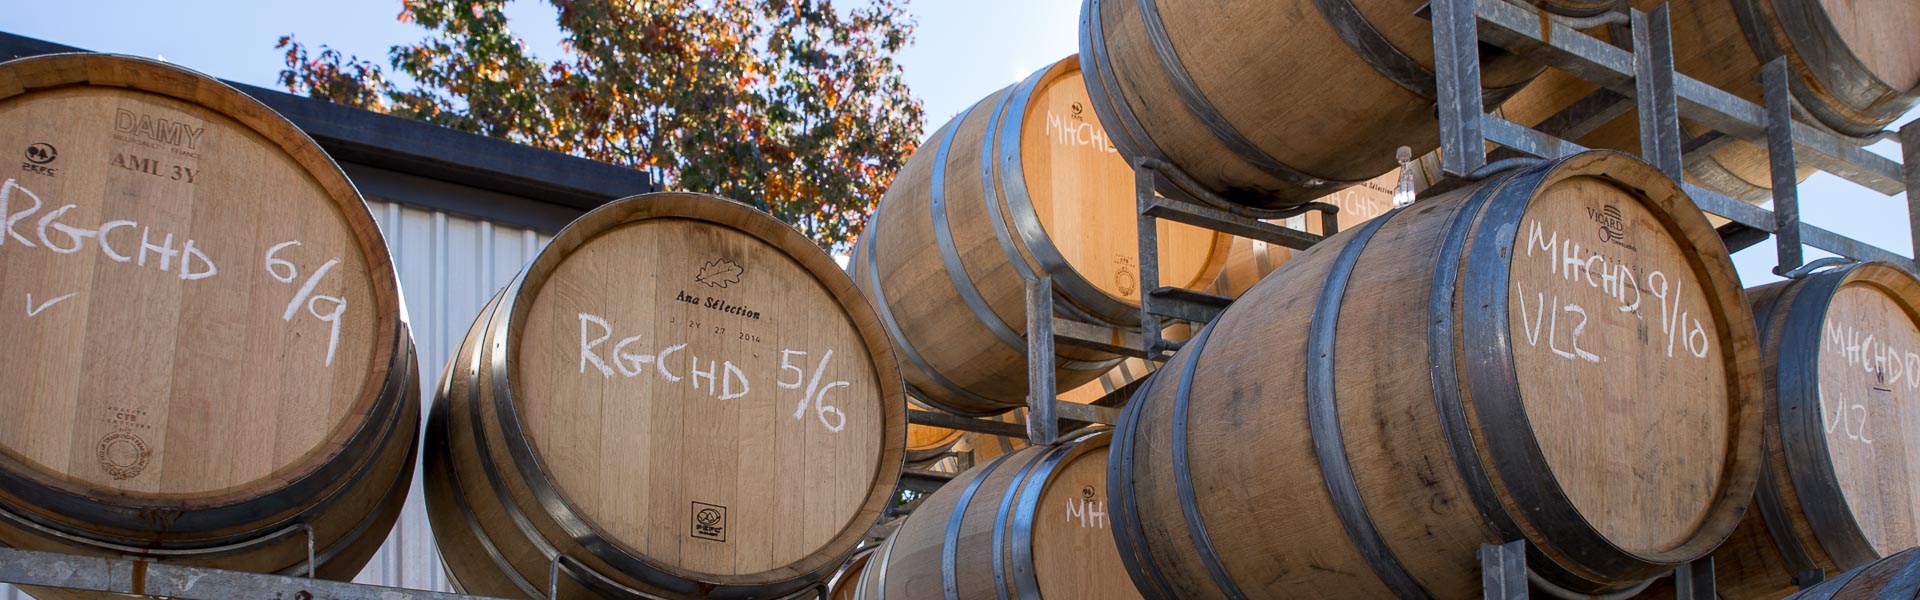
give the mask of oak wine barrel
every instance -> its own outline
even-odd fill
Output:
[[[1628,589],[1711,551],[1734,530],[1760,471],[1759,366],[1752,320],[1724,245],[1679,187],[1643,161],[1622,153],[1599,150],[1545,162],[1418,202],[1338,234],[1290,261],[1254,287],[1168,361],[1133,399],[1116,428],[1111,476],[1115,533],[1136,582],[1150,597],[1314,597],[1338,589],[1345,597],[1478,598],[1480,586],[1475,550],[1482,544],[1527,540],[1529,567],[1564,589],[1588,593]]]
[[[829,582],[827,596],[822,600],[853,600],[856,596],[857,587],[879,546],[871,545],[862,548],[853,555]]]
[[[1140,596],[1127,577],[1111,534],[1106,487],[1109,434],[1103,431],[1085,434],[1056,446],[1032,447],[975,466],[929,496],[883,544],[866,567],[853,597],[865,600],[993,600],[998,598],[1115,600]]]
[[[1210,191],[1235,202],[1262,208],[1286,208],[1374,178],[1395,168],[1396,148],[1407,145],[1419,156],[1439,147],[1433,69],[1433,39],[1429,22],[1416,14],[1423,2],[1407,0],[1085,0],[1080,26],[1081,57],[1095,108],[1121,154],[1131,159],[1155,159],[1177,167]],[[1537,64],[1483,46],[1482,71],[1488,106],[1496,106],[1542,70]]]
[[[1762,89],[1759,74],[1763,64],[1784,56],[1793,75],[1791,87],[1798,104],[1796,114],[1810,114],[1815,122],[1843,135],[1862,137],[1876,134],[1920,102],[1920,39],[1912,34],[1920,28],[1920,5],[1912,2],[1863,2],[1852,0],[1719,0],[1673,3],[1671,16],[1677,70],[1758,103]],[[1655,4],[1650,0],[1638,0],[1645,10]]]
[[[1920,280],[1892,265],[1864,262],[1749,290],[1760,333],[1765,386],[1774,400],[1765,412],[1767,468],[1745,522],[1714,555],[1722,593],[1731,598],[1778,598],[1813,573],[1829,578],[1920,544],[1920,460],[1909,445],[1920,445],[1920,426],[1912,403],[1920,400]]]
[[[1854,568],[1833,578],[1808,587],[1804,591],[1788,596],[1788,600],[1920,600],[1920,548],[1910,548],[1874,562]]]
[[[1703,0],[1670,3],[1676,70],[1752,102],[1764,104],[1760,74],[1766,62],[1785,56],[1792,75],[1790,87],[1797,102],[1795,116],[1847,136],[1864,137],[1879,132],[1920,102],[1920,41],[1911,33],[1920,29],[1920,2],[1860,2],[1849,0]],[[1758,204],[1770,199],[1771,182],[1766,148],[1744,141],[1735,141],[1688,166],[1690,179],[1729,196]],[[1531,125],[1563,109],[1597,88],[1564,72],[1551,71],[1501,107],[1514,121]],[[1630,111],[1575,141],[1586,146],[1639,152],[1637,112]],[[1683,120],[1684,135],[1699,136],[1710,130]],[[1636,7],[1647,11],[1662,3],[1652,0],[1635,0]],[[1805,179],[1813,169],[1801,168],[1797,177]]]
[[[1139,318],[1138,228],[1133,169],[1117,154],[1092,111],[1076,60],[1068,58],[978,102],[936,132],[909,158],[879,203],[853,251],[850,263],[855,279],[875,305],[898,347],[907,383],[928,405],[959,414],[984,417],[1024,405],[1027,391],[1025,281],[1042,276],[1052,277],[1059,310],[1089,321],[1137,325]],[[1162,284],[1196,289],[1207,284],[1222,265],[1231,236],[1162,220],[1157,237]],[[1100,375],[1119,361],[1118,355],[1061,344],[1056,347],[1058,388],[1071,389]]]
[[[695,193],[654,193],[619,200],[592,211],[562,230],[482,313],[446,369],[427,431],[425,487],[428,511],[450,579],[465,592],[500,597],[546,598],[550,564],[562,561],[561,598],[629,597],[633,590],[669,598],[772,598],[824,582],[853,551],[892,496],[901,469],[906,432],[904,392],[887,339],[874,312],[834,261],[798,231],[746,205]]]
[[[409,492],[420,413],[415,357],[386,244],[359,193],[316,143],[268,107],[211,77],[151,59],[66,53],[0,63],[0,145],[14,158],[0,184],[0,292],[12,308],[0,313],[0,344],[27,352],[0,366],[0,488],[0,546],[57,552],[122,556],[243,571],[305,575],[311,541],[320,578],[351,580],[384,540]],[[76,592],[35,589],[42,597],[68,597]]]

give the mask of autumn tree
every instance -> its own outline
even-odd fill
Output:
[[[859,7],[841,10],[829,0],[554,0],[565,56],[549,61],[537,57],[509,29],[501,0],[405,0],[398,18],[429,30],[426,39],[389,49],[388,65],[411,82],[396,85],[377,64],[323,46],[314,54],[291,34],[278,41],[287,63],[279,82],[292,92],[649,171],[663,187],[712,193],[751,203],[796,226],[827,248],[845,247],[917,142],[923,125],[922,107],[903,81],[894,55],[909,42],[913,26],[901,0],[862,0]]]

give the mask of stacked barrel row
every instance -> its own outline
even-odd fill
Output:
[[[0,146],[25,150],[21,172],[0,179],[0,285],[17,309],[0,314],[0,337],[25,353],[0,370],[0,546],[351,580],[385,539],[403,505],[422,454],[426,505],[449,578],[461,591],[498,597],[774,598],[822,585],[855,549],[892,499],[906,453],[905,390],[883,322],[834,260],[797,230],[747,205],[708,196],[667,192],[615,201],[567,226],[482,312],[442,374],[421,450],[421,386],[391,258],[362,197],[320,147],[273,111],[217,80],[159,62],[105,55],[62,55],[0,64]],[[73,589],[32,589],[37,598],[96,597]]]
[[[1241,239],[1213,238],[1161,222],[1161,283],[1240,298],[1167,359],[1115,368],[1117,356],[1062,345],[1056,364],[1063,399],[1137,389],[1118,427],[1048,448],[968,433],[952,449],[972,452],[974,467],[920,503],[901,527],[835,583],[835,597],[1468,598],[1479,594],[1477,547],[1524,539],[1535,585],[1563,594],[1634,595],[1680,565],[1712,554],[1725,598],[1771,598],[1920,544],[1906,442],[1904,410],[1905,339],[1920,321],[1912,275],[1884,265],[1850,265],[1744,294],[1718,233],[1677,184],[1630,155],[1601,152],[1530,164],[1395,210],[1393,197],[1431,185],[1436,142],[1431,34],[1413,2],[1085,2],[1078,68],[1057,64],[972,106],[929,138],[883,199],[852,257],[856,279],[894,334],[910,390],[934,408],[1020,423],[1025,397],[1024,283],[1047,276],[1063,316],[1124,326],[1137,324],[1138,286],[1104,286],[1137,270],[1132,163],[1180,170],[1212,195],[1268,212],[1319,200],[1340,206],[1339,233],[1304,253]],[[1758,103],[1760,65],[1787,56],[1802,119],[1850,135],[1868,135],[1912,106],[1920,46],[1901,41],[1911,7],[1740,0],[1705,0],[1671,5],[1680,71]],[[1514,122],[1561,127],[1594,86],[1482,45],[1484,100]],[[1074,485],[1048,457],[1079,456],[1091,442],[1108,456],[1100,521],[1112,539],[1063,536],[1055,526],[1082,518],[1052,490]],[[1689,179],[1721,193],[1759,203],[1771,182],[1763,149],[1733,141],[1689,163]],[[1587,147],[1639,150],[1632,112],[1563,130]],[[1127,573],[1133,585],[1065,584],[1050,573],[1068,546],[1080,573]],[[1622,10],[1617,2],[1543,1],[1541,9],[1575,18]],[[1403,145],[1424,157],[1400,173],[1392,156]],[[1325,235],[1311,212],[1284,224]],[[1099,118],[1078,125],[1082,102]],[[1105,152],[1076,152],[1087,138]]]

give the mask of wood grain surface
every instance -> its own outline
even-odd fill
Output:
[[[28,158],[0,180],[8,230],[0,233],[0,342],[35,350],[33,360],[0,364],[0,408],[20,416],[0,423],[0,450],[53,481],[143,498],[197,498],[208,503],[270,491],[327,461],[363,421],[387,372],[397,323],[391,269],[375,226],[357,194],[321,184],[314,170],[339,171],[315,149],[305,156],[290,154],[283,146],[309,142],[294,129],[261,131],[211,105],[93,82],[8,96],[0,103],[0,145],[16,154],[38,149],[46,164]],[[55,75],[23,71],[82,67],[70,62],[31,61],[8,68],[15,83]],[[93,63],[95,68],[160,71],[141,63]]]
[[[1914,406],[1920,395],[1913,376],[1920,375],[1920,353],[1920,334],[1910,306],[1889,296],[1886,290],[1866,282],[1843,286],[1829,310],[1819,363],[1822,421],[1827,425],[1826,442],[1839,484],[1846,492],[1848,506],[1877,552],[1887,555],[1920,544],[1920,534],[1915,527],[1920,506],[1920,429],[1920,415]]]
[[[1019,84],[987,96],[932,134],[901,169],[864,229],[850,263],[856,281],[894,328],[907,381],[930,406],[961,414],[990,415],[1026,404],[1026,283],[1029,277],[1051,276],[1061,312],[1122,325],[1138,322],[1138,241],[1133,176],[1126,162],[1112,151],[1106,133],[1088,108],[1077,60],[1069,58],[1038,71]],[[1223,264],[1231,236],[1168,223],[1162,225],[1162,284],[1198,288],[1210,282]],[[1119,361],[1118,355],[1066,345],[1056,346],[1058,388],[1072,389],[1092,380]]]
[[[1092,109],[1077,58],[1069,58],[1060,73],[1046,80],[1034,91],[1025,112],[1022,132],[1022,168],[1035,209],[1050,238],[1073,266],[1101,291],[1135,305],[1139,304],[1139,265],[1134,170],[1112,145]],[[1192,288],[1202,286],[1220,269],[1224,256],[1218,247],[1223,234],[1167,220],[1158,221],[1159,272],[1163,285]]]
[[[451,570],[468,590],[489,595],[541,595],[551,552],[563,552],[621,585],[671,597],[780,595],[824,580],[842,563],[879,515],[899,476],[906,435],[904,390],[878,317],[832,260],[794,229],[742,204],[705,195],[664,193],[632,197],[596,210],[561,232],[476,325],[452,368],[428,438],[446,454],[429,462],[429,509]],[[593,593],[591,584],[576,576],[561,585],[566,598]],[[530,518],[531,530],[513,524]]]
[[[1000,597],[1118,599],[1141,597],[1127,576],[1112,537],[1106,486],[1107,433],[1082,435],[1059,446],[1033,447],[975,466],[927,498],[881,548],[876,559],[867,566],[867,581],[853,597],[870,600],[889,599],[944,598],[943,588],[951,584],[960,599],[991,599]],[[952,578],[947,577],[945,552],[952,550]]]
[[[860,509],[876,474],[885,432],[884,412],[871,405],[880,394],[875,368],[854,324],[814,276],[768,243],[700,220],[654,219],[613,228],[574,249],[534,295],[511,377],[535,452],[562,495],[597,528],[633,551],[698,572],[731,575],[767,571],[819,551]],[[722,541],[689,535],[680,514],[695,503],[724,508],[728,523]]]
[[[0,144],[12,158],[0,182],[0,342],[28,352],[0,367],[0,430],[0,508],[36,521],[0,520],[0,545],[83,554],[147,555],[180,563],[256,572],[306,573],[308,539],[286,529],[297,522],[311,527],[316,576],[350,580],[382,542],[406,499],[419,425],[417,369],[387,248],[361,197],[318,145],[266,106],[210,77],[157,61],[113,55],[69,54],[0,63]],[[35,590],[42,597],[71,597],[57,590]]]
[[[1415,15],[1422,2],[1410,0],[1358,0],[1352,3],[1358,18],[1336,26],[1308,0],[1154,0],[1099,0],[1088,3],[1089,18],[1082,21],[1082,43],[1095,47],[1088,71],[1111,68],[1107,95],[1138,117],[1147,144],[1210,190],[1251,206],[1292,206],[1326,194],[1333,189],[1288,183],[1243,159],[1191,110],[1168,73],[1176,68],[1188,72],[1198,95],[1251,147],[1310,178],[1352,184],[1372,179],[1395,168],[1396,148],[1409,145],[1418,156],[1439,146],[1433,100],[1385,77],[1342,38],[1337,27],[1370,27],[1410,63],[1431,69],[1433,46],[1430,23]],[[1485,53],[1482,68],[1484,87],[1497,90],[1523,84],[1541,71],[1539,65],[1502,53]],[[1155,11],[1163,25],[1176,65],[1156,51],[1142,17],[1145,10]],[[1097,19],[1100,36],[1090,29]]]
[[[1512,340],[1515,370],[1522,375],[1528,421],[1555,472],[1582,473],[1559,482],[1585,516],[1613,542],[1635,552],[1652,553],[1667,550],[1689,538],[1706,517],[1727,459],[1731,406],[1700,399],[1728,397],[1725,349],[1717,340],[1709,290],[1694,271],[1687,249],[1665,232],[1659,216],[1602,178],[1573,178],[1541,192],[1522,218],[1509,293],[1509,327],[1523,335]]]
[[[1761,326],[1772,405],[1766,415],[1770,484],[1760,490],[1757,504],[1737,533],[1713,555],[1727,582],[1721,586],[1731,598],[1778,598],[1794,591],[1796,579],[1809,570],[1830,577],[1920,544],[1915,498],[1920,495],[1920,453],[1912,442],[1916,420],[1911,406],[1920,384],[1920,280],[1888,264],[1870,263],[1846,266],[1749,290]],[[1778,506],[1775,518],[1765,518],[1768,505]]]
[[[1625,590],[1710,551],[1732,532],[1752,495],[1760,468],[1759,364],[1751,317],[1722,243],[1671,180],[1625,154],[1595,151],[1426,199],[1300,253],[1253,288],[1163,367],[1137,396],[1115,434],[1115,451],[1126,455],[1113,513],[1122,551],[1140,557],[1135,583],[1181,598],[1229,598],[1218,572],[1249,597],[1392,597],[1386,573],[1404,572],[1410,585],[1437,598],[1479,597],[1477,547],[1523,538],[1537,551],[1528,561],[1551,582],[1592,593]],[[1218,562],[1213,569],[1194,545],[1203,526]],[[1553,262],[1543,250],[1555,235]]]

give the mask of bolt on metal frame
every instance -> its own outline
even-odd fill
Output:
[[[1664,5],[1649,12],[1633,10],[1574,23],[1502,0],[1434,0],[1418,11],[1433,21],[1443,179],[1427,193],[1438,193],[1507,169],[1586,150],[1564,138],[1578,137],[1632,109],[1638,109],[1643,158],[1680,183],[1702,211],[1729,219],[1721,236],[1736,250],[1774,235],[1778,259],[1774,273],[1789,276],[1806,273],[1802,244],[1861,261],[1883,261],[1915,273],[1916,260],[1800,221],[1796,169],[1801,162],[1890,197],[1920,185],[1920,122],[1861,141],[1791,119],[1795,106],[1785,59],[1774,60],[1763,68],[1764,104],[1760,106],[1675,71],[1669,12]],[[1158,223],[1164,219],[1295,249],[1307,249],[1325,237],[1266,222],[1318,211],[1327,236],[1338,230],[1338,208],[1318,202],[1286,211],[1262,211],[1235,204],[1209,193],[1176,167],[1151,158],[1135,162],[1142,323],[1137,329],[1082,322],[1057,315],[1050,280],[1028,281],[1029,420],[1024,433],[1016,425],[946,415],[910,414],[910,422],[1015,437],[1022,433],[1035,445],[1057,442],[1062,420],[1112,425],[1129,394],[1113,394],[1092,406],[1058,402],[1052,361],[1056,342],[1162,361],[1181,346],[1160,333],[1169,321],[1209,322],[1231,304],[1232,299],[1159,284]],[[1533,129],[1487,113],[1482,101],[1479,50],[1483,41],[1597,84],[1600,89]],[[1739,138],[1768,147],[1774,209],[1764,209],[1684,181],[1684,168]],[[1524,541],[1481,548],[1485,598],[1527,598],[1530,589],[1561,593],[1526,569]],[[1711,557],[1681,566],[1673,575],[1680,598],[1712,598],[1715,592]],[[1864,149],[1862,144],[1885,139],[1902,143],[1902,161],[1896,162]],[[1612,26],[1615,39],[1630,40],[1632,50],[1604,42],[1574,27]],[[1689,139],[1678,125],[1681,117],[1711,127],[1707,134]],[[1913,231],[1920,232],[1920,203],[1909,193],[1908,212]],[[1490,161],[1485,141],[1501,147]],[[1920,256],[1920,236],[1911,248]]]
[[[1668,6],[1664,4],[1649,12],[1628,9],[1632,50],[1616,47],[1505,0],[1434,0],[1428,5],[1433,24],[1444,176],[1469,180],[1489,166],[1484,141],[1540,159],[1558,158],[1585,149],[1557,137],[1487,114],[1480,94],[1479,45],[1482,41],[1571,73],[1603,88],[1549,122],[1599,124],[1619,115],[1626,99],[1638,109],[1642,157],[1681,184],[1701,209],[1734,222],[1720,230],[1731,246],[1742,246],[1775,235],[1778,275],[1798,276],[1833,259],[1804,263],[1803,243],[1854,260],[1886,261],[1914,273],[1916,261],[1800,221],[1796,168],[1800,161],[1890,197],[1920,186],[1920,128],[1913,125],[1866,140],[1852,139],[1791,119],[1795,107],[1785,58],[1777,58],[1762,67],[1763,105],[1757,105],[1675,72]],[[1770,212],[1684,181],[1684,167],[1736,138],[1767,146],[1774,207]],[[1543,584],[1526,569],[1523,540],[1484,546],[1480,550],[1484,598],[1526,598],[1530,586]],[[1707,557],[1682,566],[1672,574],[1679,599],[1716,597],[1712,558]],[[1901,142],[1904,165],[1864,150],[1862,143],[1893,138]],[[1696,139],[1685,139],[1678,125],[1681,117],[1707,125],[1714,130]],[[1908,193],[1909,223],[1920,233],[1920,203]],[[1912,248],[1920,257],[1920,235]]]

